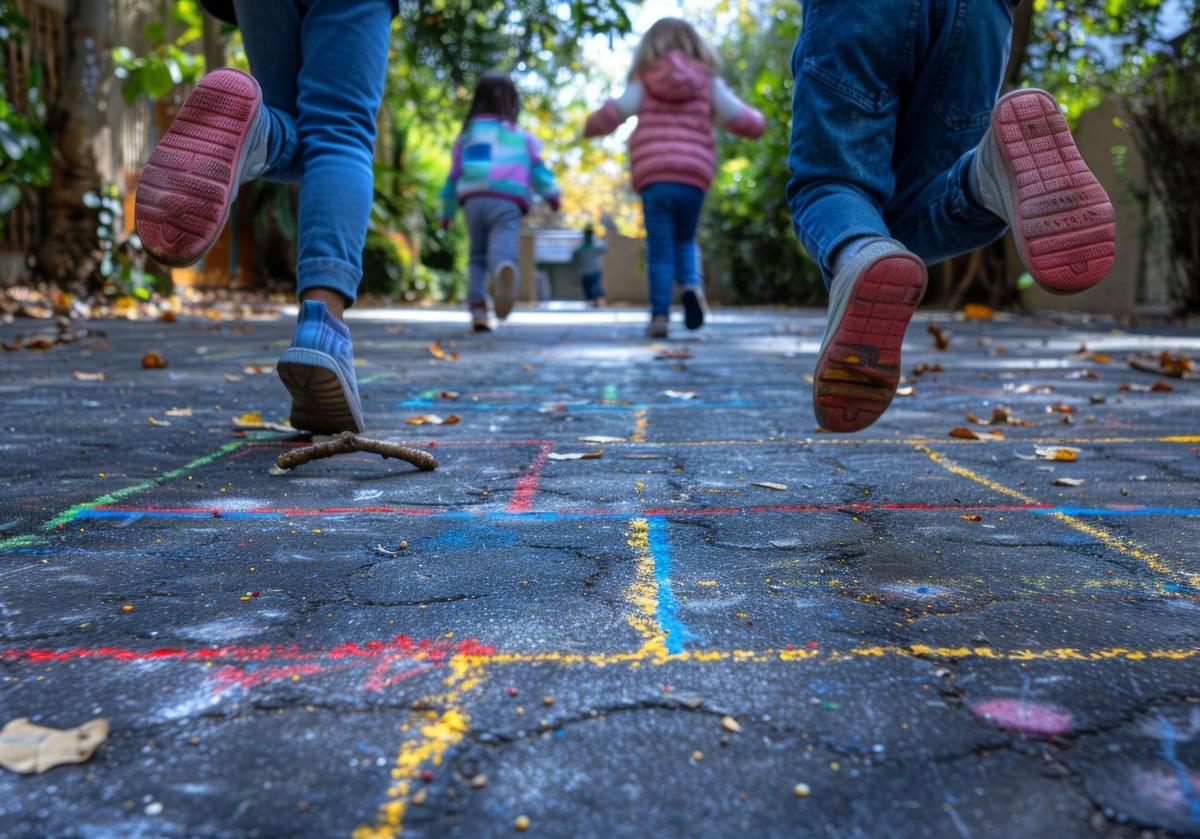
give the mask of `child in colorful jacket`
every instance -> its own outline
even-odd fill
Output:
[[[466,217],[470,244],[468,303],[475,331],[490,331],[488,281],[493,280],[495,313],[501,320],[507,317],[513,307],[517,288],[520,224],[536,193],[557,212],[562,201],[553,175],[540,156],[540,142],[516,123],[520,109],[520,97],[509,75],[489,72],[480,78],[462,131],[454,145],[451,171],[441,192],[443,227],[448,227],[461,204]]]
[[[695,236],[705,196],[716,172],[714,122],[733,133],[750,138],[760,137],[766,125],[762,114],[739,100],[720,76],[721,66],[715,54],[689,23],[676,17],[658,20],[648,31],[637,48],[626,91],[592,114],[586,122],[584,137],[608,135],[631,116],[638,115],[638,123],[629,140],[633,185],[643,199],[651,312],[647,337],[667,338],[670,305],[674,282],[679,282],[687,329],[694,330],[703,326],[706,308]]]

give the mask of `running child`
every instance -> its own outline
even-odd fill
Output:
[[[454,144],[451,170],[441,193],[443,227],[448,227],[461,204],[465,213],[469,240],[468,305],[475,331],[490,331],[488,282],[493,284],[495,315],[504,320],[513,309],[518,285],[518,251],[521,221],[537,193],[557,212],[561,208],[560,194],[553,175],[541,157],[541,143],[517,123],[522,101],[509,75],[492,72],[480,77],[462,131]]]
[[[278,362],[278,374],[292,396],[291,422],[294,427],[324,434],[365,429],[349,331],[343,320],[344,309],[354,303],[362,272],[362,258],[374,188],[373,161],[377,114],[384,92],[391,20],[397,11],[397,0],[201,0],[210,13],[240,26],[253,77],[231,68],[214,69],[199,82],[148,159],[136,192],[136,230],[146,249],[158,260],[173,267],[196,264],[212,247],[223,228],[240,184],[259,178],[299,183],[297,294],[301,304],[294,340]]]
[[[648,338],[668,338],[669,311],[675,282],[679,282],[686,327],[692,331],[703,326],[706,310],[696,232],[705,197],[715,175],[716,161],[714,124],[743,137],[758,138],[766,127],[762,114],[737,98],[721,76],[721,64],[715,53],[688,22],[677,18],[663,18],[651,26],[638,46],[625,91],[588,117],[583,136],[595,137],[609,134],[631,116],[639,117],[629,143],[634,188],[642,196],[646,231],[646,254],[651,319],[646,332]]]
[[[607,249],[606,243],[595,239],[593,226],[589,224],[583,228],[583,242],[572,254],[572,262],[580,277],[585,300],[592,308],[599,308],[605,305],[605,295],[602,285],[602,272],[604,255]]]
[[[900,376],[900,352],[905,332],[926,287],[926,266],[989,244],[1011,229],[1020,255],[1034,280],[1051,292],[1069,294],[1085,290],[1107,276],[1115,256],[1114,210],[1109,198],[1080,155],[1056,101],[1042,90],[1016,90],[997,100],[1007,64],[1016,0],[873,0],[869,3],[804,2],[802,31],[792,55],[794,90],[788,199],[797,235],[824,275],[830,294],[828,325],[814,375],[813,401],[818,422],[830,431],[853,432],[870,426],[890,405]]]

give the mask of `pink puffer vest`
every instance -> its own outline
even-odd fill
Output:
[[[633,184],[638,193],[652,183],[667,182],[690,184],[707,191],[715,174],[716,159],[711,96],[713,74],[707,67],[676,50],[667,54],[638,78],[643,87],[643,101],[637,115],[638,123],[629,140]]]

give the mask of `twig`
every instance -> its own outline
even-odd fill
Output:
[[[423,471],[431,471],[437,468],[438,464],[435,458],[427,452],[402,446],[394,443],[360,437],[352,432],[344,431],[334,438],[292,450],[279,455],[276,464],[279,469],[288,470],[310,461],[358,451],[378,454],[383,457],[403,460],[412,464]]]

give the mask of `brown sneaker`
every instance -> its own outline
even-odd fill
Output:
[[[669,320],[667,315],[655,315],[647,325],[645,334],[648,339],[664,339],[669,337]]]
[[[482,303],[470,305],[473,332],[488,332],[492,330],[487,304]]]
[[[515,303],[517,287],[517,271],[515,266],[510,263],[505,263],[497,269],[494,280],[494,304],[497,317],[502,320],[506,319],[511,312]]]

